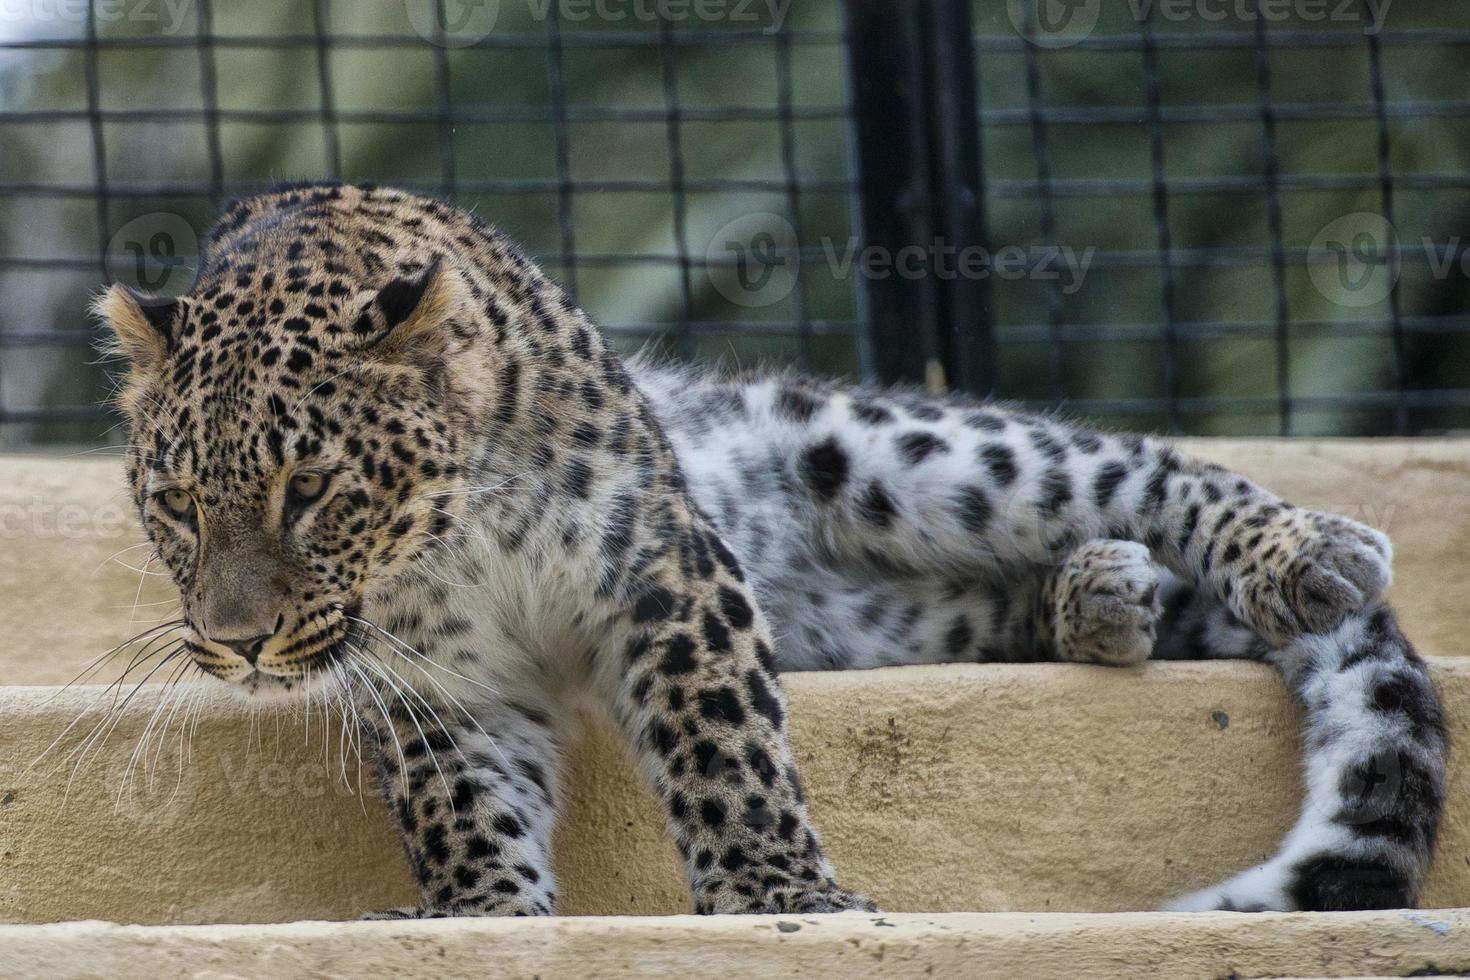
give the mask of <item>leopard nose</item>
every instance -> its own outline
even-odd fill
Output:
[[[267,633],[251,638],[216,641],[231,649],[253,666],[266,642],[274,633]]]
[[[272,628],[265,632],[249,636],[237,638],[221,636],[210,636],[211,640],[232,650],[252,665],[255,664],[266,642],[280,631],[284,616],[278,615]]]

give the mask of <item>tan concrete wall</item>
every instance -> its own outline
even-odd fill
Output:
[[[1418,976],[1470,970],[1470,914],[1460,912],[1314,915],[921,915],[794,917],[711,917],[515,920],[471,919],[432,922],[310,923],[265,927],[222,926],[149,929],[94,923],[0,929],[0,969],[27,978],[76,977],[85,963],[84,975],[112,978],[187,976],[354,977],[366,976],[463,977],[732,978],[963,978],[992,977],[1075,978],[1325,976]]]
[[[68,458],[0,456],[0,588],[0,685],[65,683],[98,653],[172,613],[174,596],[165,577],[137,573],[148,557],[124,495],[121,465],[114,457],[94,455]],[[1407,632],[1425,654],[1450,657],[1467,653],[1467,580],[1470,569],[1470,440],[1359,441],[1197,440],[1182,443],[1188,449],[1241,471],[1300,504],[1331,508],[1374,524],[1390,534],[1396,545],[1396,582],[1392,592]]]
[[[1299,796],[1297,713],[1272,672],[1254,665],[1185,663],[1126,670],[1058,665],[970,665],[789,676],[793,737],[817,825],[843,878],[893,911],[1116,911],[1152,909],[1178,893],[1213,882],[1270,856],[1294,816]],[[203,686],[208,708],[192,735],[193,759],[178,767],[179,717],[150,751],[162,750],[151,776],[137,771],[131,792],[119,792],[119,781],[157,697],[147,692],[75,779],[64,752],[25,769],[99,691],[14,688],[0,692],[0,922],[96,918],[145,923],[269,922],[350,916],[413,899],[406,863],[369,785],[363,800],[337,785],[336,731],[326,740],[317,717],[309,746],[297,718],[248,717]],[[566,912],[572,914],[666,914],[688,910],[688,897],[656,807],[609,734],[595,729],[574,748],[567,815],[554,844]],[[1425,906],[1470,906],[1470,769],[1456,760],[1449,781],[1449,810]],[[1470,660],[1446,658],[1433,664],[1458,744],[1470,744]]]
[[[176,611],[177,594],[164,576],[139,574],[149,555],[125,492],[121,463],[115,456],[35,457],[0,455],[0,606],[0,684],[64,684],[95,656]]]

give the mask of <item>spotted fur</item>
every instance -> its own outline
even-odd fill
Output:
[[[1036,658],[1127,665],[1151,656],[1248,656],[1275,664],[1308,706],[1309,804],[1276,860],[1189,902],[1192,908],[1357,908],[1412,903],[1430,857],[1443,798],[1444,728],[1425,670],[1377,598],[1389,580],[1387,539],[1350,520],[1295,508],[1249,482],[1145,437],[1103,435],[990,405],[839,387],[798,378],[697,376],[621,359],[577,306],[497,231],[454,207],[389,189],[313,184],[236,202],[211,236],[197,283],[177,301],[112,289],[99,304],[132,366],[119,395],[130,422],[129,483],[150,538],[180,587],[194,662],[256,698],[327,689],[352,693],[377,738],[381,779],[423,893],[423,905],[385,915],[550,914],[556,903],[547,850],[559,807],[559,767],[572,703],[592,702],[616,723],[664,805],[700,912],[812,912],[871,907],[867,899],[838,887],[808,819],[789,746],[778,670]]]

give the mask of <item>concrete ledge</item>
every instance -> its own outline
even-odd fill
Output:
[[[252,975],[287,976],[465,976],[546,977],[578,976],[686,979],[691,976],[884,978],[997,976],[1127,978],[1150,975],[1177,977],[1402,976],[1470,972],[1470,911],[1453,910],[1433,913],[1400,912],[1299,915],[1068,915],[978,914],[798,917],[565,918],[558,920],[461,920],[397,923],[299,923],[278,926],[126,927],[90,922],[38,927],[0,927],[0,965],[8,974],[38,978],[76,976],[75,963],[85,963],[89,976],[129,977]]]
[[[1059,665],[963,665],[788,676],[794,741],[817,825],[846,884],[869,892],[886,910],[916,912],[1149,910],[1180,893],[1218,880],[1269,857],[1294,819],[1300,798],[1298,711],[1269,669],[1247,664],[1174,663],[1129,670]],[[405,860],[370,782],[361,797],[341,783],[337,730],[290,715],[250,717],[213,685],[201,685],[197,727],[177,716],[161,736],[157,729],[127,788],[120,781],[160,694],[147,690],[73,779],[65,741],[40,765],[26,769],[79,712],[96,703],[101,689],[0,688],[0,842],[0,921],[37,922],[94,918],[149,924],[343,919],[415,899]],[[611,734],[593,725],[571,752],[568,812],[554,843],[565,913],[571,914],[670,914],[689,911],[689,897],[660,813]],[[1470,797],[1470,768],[1456,763],[1449,776],[1449,809],[1424,906],[1470,906],[1470,819],[1460,802]],[[1458,744],[1470,744],[1470,660],[1446,659],[1432,665]]]
[[[165,576],[138,574],[148,555],[125,494],[122,468],[116,457],[0,456],[0,551],[14,557],[0,564],[0,684],[58,684],[68,682],[91,657],[171,613],[176,596]],[[1344,513],[1385,530],[1394,540],[1396,583],[1391,593],[1406,632],[1425,655],[1456,656],[1470,652],[1464,638],[1470,577],[1470,467],[1470,440],[1185,440],[1180,447],[1244,473],[1295,502]]]

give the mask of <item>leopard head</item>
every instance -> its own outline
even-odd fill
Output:
[[[364,603],[452,533],[464,497],[466,420],[482,411],[483,380],[475,349],[480,330],[466,279],[446,263],[397,262],[398,278],[366,284],[341,265],[269,264],[246,257],[220,262],[182,298],[158,298],[115,285],[95,304],[128,364],[117,398],[128,424],[127,477],[146,533],[181,593],[185,649],[201,669],[256,697],[283,696],[333,682],[332,665],[356,644],[370,643],[358,614]]]

